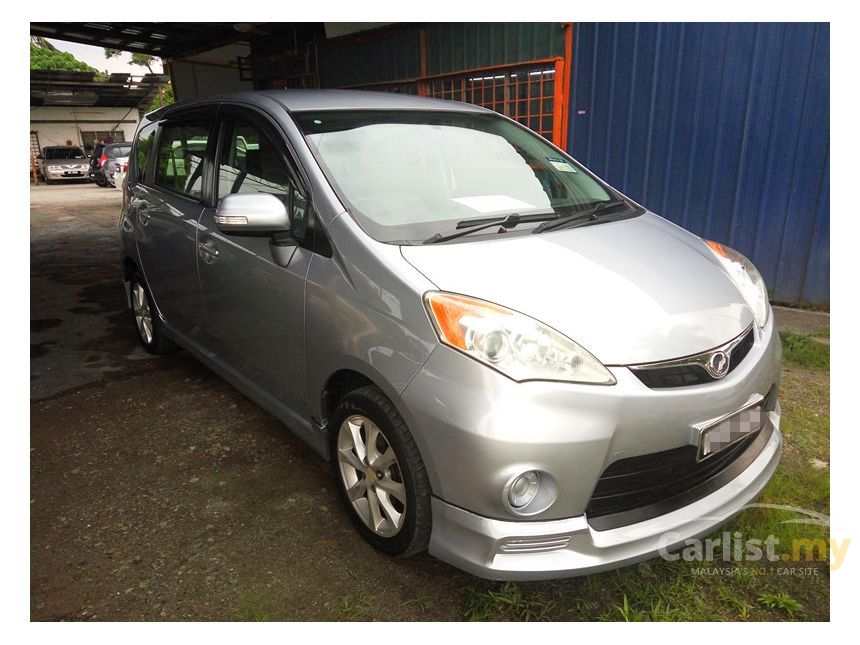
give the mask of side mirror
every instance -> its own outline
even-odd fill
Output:
[[[219,202],[216,210],[215,221],[221,231],[227,233],[267,233],[272,234],[290,232],[290,220],[286,207],[283,202],[272,194],[264,193],[237,193],[225,196]]]

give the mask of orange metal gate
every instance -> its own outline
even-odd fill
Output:
[[[418,79],[350,86],[351,87],[420,95],[472,103],[501,113],[517,121],[566,150],[570,91],[568,80],[571,75],[573,23],[565,23],[565,51],[563,56],[457,71],[435,75],[427,75],[425,34],[423,28],[419,34],[419,47],[421,54],[421,74]]]
[[[517,121],[560,146],[564,147],[564,115],[567,104],[567,94],[564,81],[565,66],[563,59],[557,58],[512,65],[478,69],[419,79],[418,86],[420,95],[471,103],[496,111]]]

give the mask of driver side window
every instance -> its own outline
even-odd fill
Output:
[[[218,198],[231,194],[260,192],[273,194],[284,202],[290,217],[293,235],[298,238],[304,238],[307,229],[308,207],[307,200],[292,179],[279,149],[255,126],[239,121],[225,124],[218,163]]]

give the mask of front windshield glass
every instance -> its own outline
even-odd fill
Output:
[[[51,159],[60,159],[64,160],[75,159],[84,159],[86,158],[83,152],[80,148],[68,147],[57,147],[55,148],[49,148],[47,151],[46,158]]]
[[[351,211],[369,234],[380,241],[421,241],[440,231],[451,231],[460,220],[519,214],[566,212],[618,198],[611,191],[537,135],[493,114],[480,114],[434,111],[354,111],[294,112],[294,117]]]

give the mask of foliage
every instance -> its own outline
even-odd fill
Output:
[[[32,36],[31,34],[30,40],[31,44],[33,44],[45,49],[52,51],[56,51],[56,47],[52,44],[46,38],[38,36]]]
[[[829,368],[830,351],[827,336],[819,334],[802,335],[791,332],[781,332],[780,336],[782,341],[784,358],[785,362],[799,365],[810,368]]]
[[[765,592],[760,595],[758,599],[759,602],[771,609],[778,609],[783,611],[793,618],[795,615],[803,612],[803,605],[794,599],[785,592],[781,591],[776,593]]]
[[[519,584],[512,582],[508,582],[495,589],[481,589],[474,587],[468,587],[465,591],[465,616],[468,621],[502,620],[513,621],[544,621],[550,619],[550,613],[556,608],[555,603],[549,600],[536,598],[525,592]]]
[[[167,105],[173,104],[175,101],[172,86],[169,82],[152,100],[146,111],[149,112],[153,111]]]
[[[272,619],[261,598],[249,595],[243,595],[236,610],[236,620],[244,622],[267,622]]]
[[[85,63],[77,59],[70,53],[57,50],[48,43],[49,47],[42,46],[31,41],[30,46],[30,70],[37,70],[89,72],[97,75],[97,70]]]
[[[142,53],[136,52],[131,53],[131,64],[139,66],[146,67],[150,73],[154,73],[151,66],[157,59],[157,57]],[[110,48],[104,48],[105,57],[110,58],[118,56],[124,53],[122,50]]]

